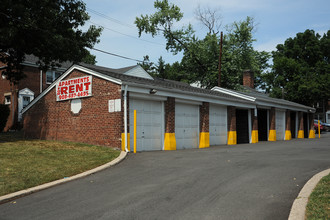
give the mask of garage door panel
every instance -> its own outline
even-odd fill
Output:
[[[227,107],[225,106],[214,105],[210,105],[209,117],[209,121],[210,125],[209,124],[210,134],[210,145],[217,145],[226,144],[227,142]]]
[[[162,108],[162,104],[160,101],[140,100],[131,99],[129,104],[130,104],[129,118],[130,122],[130,130],[131,136],[130,134],[131,149],[133,149],[134,137],[134,110],[137,110],[137,138],[136,136],[137,144],[137,151],[141,151],[162,150],[163,115]]]
[[[198,146],[199,134],[199,106],[197,105],[192,105],[186,104],[176,103],[175,118],[175,131],[176,135],[177,149],[193,148],[197,148]]]
[[[276,139],[279,140],[284,140],[285,130],[285,111],[281,111],[277,110],[276,113],[276,117],[275,115],[276,120],[275,125],[276,123]]]

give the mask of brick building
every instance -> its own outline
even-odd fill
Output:
[[[68,63],[63,63],[61,68],[58,68],[46,71],[39,70],[39,65],[37,64],[38,58],[32,55],[25,56],[25,61],[21,64],[23,67],[23,71],[26,76],[25,78],[21,79],[17,85],[12,84],[9,80],[7,80],[5,75],[2,74],[4,71],[6,64],[0,63],[0,103],[8,105],[10,109],[10,114],[7,121],[4,131],[12,129],[16,130],[16,129],[20,128],[21,114],[22,109],[26,106],[37,96],[43,91],[59,76],[72,64]]]
[[[193,87],[185,83],[151,77],[139,66],[120,69],[112,69],[91,65],[81,64],[72,66],[27,106],[23,111],[25,136],[44,139],[81,142],[109,146],[130,151],[136,146],[137,151],[162,150],[171,150],[191,148],[204,148],[213,145],[248,143],[255,143],[262,141],[290,140],[291,138],[316,137],[311,122],[313,113],[315,109],[285,100],[271,98],[264,94],[257,92],[253,89],[253,75],[249,72],[244,72],[245,83],[241,92],[216,87],[210,90]]]

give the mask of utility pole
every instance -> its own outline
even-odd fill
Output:
[[[220,44],[219,63],[219,70],[218,83],[218,87],[221,87],[221,65],[222,53],[223,37],[223,32],[221,32]]]

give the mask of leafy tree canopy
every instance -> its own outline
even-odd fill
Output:
[[[280,98],[284,95],[285,99],[311,106],[323,100],[327,101],[330,96],[330,66],[329,62],[330,48],[330,30],[325,34],[322,37],[313,30],[307,30],[303,33],[299,33],[293,38],[289,38],[282,44],[277,45],[277,50],[273,52],[273,66],[272,71],[262,76],[266,84],[265,88],[270,92],[272,96]],[[284,90],[284,94],[282,94],[282,89]]]
[[[202,9],[199,7],[196,12],[198,19],[207,27],[208,31],[204,39],[199,39],[194,35],[194,31],[191,25],[180,28],[175,28],[175,23],[179,21],[183,18],[183,14],[178,7],[165,0],[160,1],[156,0],[154,4],[155,9],[157,10],[154,14],[137,17],[135,22],[139,30],[140,37],[143,32],[152,35],[163,34],[167,42],[166,49],[176,54],[181,51],[184,54],[182,60],[171,65],[165,63],[163,59],[159,60],[158,65],[163,68],[160,69],[156,67],[152,69],[162,77],[175,80],[185,81],[189,83],[195,82],[199,82],[202,87],[210,88],[217,85],[218,79],[220,39],[217,33],[219,32],[221,22],[216,19],[220,17],[215,12],[209,9]],[[252,36],[254,28],[253,18],[247,17],[246,20],[234,23],[228,27],[228,34],[224,36],[223,45],[221,86],[227,88],[235,88],[242,83],[242,73],[244,69],[249,69],[253,71],[258,78],[263,70],[268,67],[267,62],[269,57],[269,53],[255,51],[252,46],[254,40]]]
[[[25,54],[32,54],[40,58],[39,63],[44,69],[50,66],[58,66],[60,62],[69,61],[75,62],[86,61],[92,63],[96,61],[86,48],[91,48],[95,43],[99,42],[99,37],[101,33],[101,29],[91,25],[87,31],[80,30],[81,28],[89,18],[86,12],[85,4],[80,0],[2,0],[0,6],[0,61],[8,66],[4,73],[10,81],[16,82],[23,77],[22,68],[20,64],[24,59]]]

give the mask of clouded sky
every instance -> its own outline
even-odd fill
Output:
[[[256,50],[274,51],[277,44],[282,44],[288,37],[293,37],[299,32],[303,32],[307,29],[312,29],[321,34],[330,29],[330,0],[223,0],[168,0],[178,6],[185,16],[176,27],[192,24],[197,36],[203,38],[207,31],[195,18],[194,12],[199,4],[201,8],[206,7],[219,9],[222,17],[222,28],[225,34],[225,25],[230,24],[236,21],[244,20],[248,16],[254,17],[257,27],[254,37],[257,41],[253,44]],[[156,62],[161,55],[165,61],[170,63],[181,60],[181,56],[172,54],[166,51],[165,46],[166,42],[162,36],[157,36],[154,38],[143,33],[140,39],[138,36],[138,31],[134,23],[136,17],[155,12],[153,5],[153,0],[84,0],[86,4],[87,10],[91,18],[87,25],[96,24],[104,27],[99,44],[95,45],[95,48],[123,56],[139,60],[142,60],[144,55],[149,55],[151,61]],[[90,52],[96,56],[97,65],[115,68],[119,68],[127,66],[136,65],[136,61],[128,60],[94,51]]]

